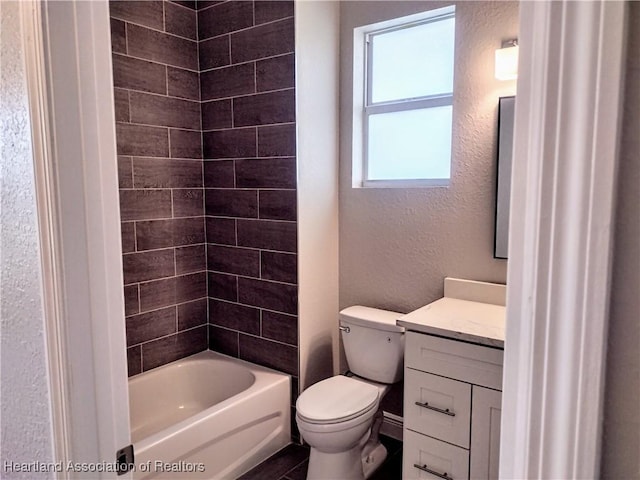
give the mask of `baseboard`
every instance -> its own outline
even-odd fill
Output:
[[[384,411],[384,417],[380,432],[383,435],[393,438],[397,440],[402,441],[403,437],[402,435],[403,429],[403,418],[393,414]]]

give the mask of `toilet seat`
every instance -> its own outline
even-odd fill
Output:
[[[351,377],[338,375],[317,383],[306,390],[301,394],[296,403],[297,415],[306,422],[313,424],[332,424],[345,422],[363,415],[378,407],[380,395],[380,389],[375,386]]]

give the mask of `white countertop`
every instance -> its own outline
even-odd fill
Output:
[[[471,296],[474,300],[459,298],[445,297],[429,304],[403,316],[396,323],[410,330],[495,347],[504,348],[505,326],[505,306],[477,301],[478,295]],[[482,283],[483,288],[493,284]],[[454,289],[445,289],[445,295]],[[469,299],[469,295],[458,295]],[[457,279],[447,279],[448,283]],[[504,289],[504,285],[496,285],[496,286]],[[479,284],[483,282],[474,282]]]

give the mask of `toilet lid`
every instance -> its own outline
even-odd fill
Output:
[[[317,383],[310,387],[301,394],[296,403],[297,413],[309,422],[316,423],[330,423],[338,421],[344,421],[356,417],[361,413],[371,409],[378,400],[379,396],[379,389],[375,386],[346,376],[338,375]]]

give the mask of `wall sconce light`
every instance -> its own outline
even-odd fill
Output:
[[[517,39],[514,39],[503,42],[502,48],[495,50],[495,75],[496,79],[505,81],[516,79],[518,74],[518,46]]]

